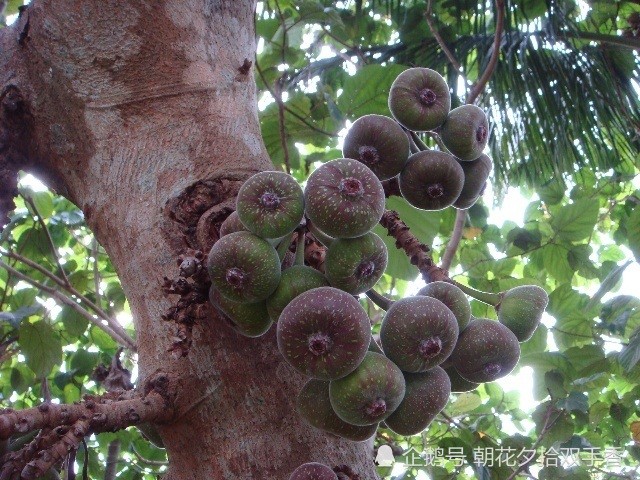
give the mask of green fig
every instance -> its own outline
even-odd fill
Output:
[[[417,434],[425,430],[437,415],[445,406],[450,398],[451,386],[449,378],[444,370],[438,366],[425,372],[419,373],[404,373],[406,392],[403,400],[394,413],[385,420],[386,426],[399,435],[408,436]]]
[[[462,168],[464,172],[464,185],[458,199],[454,202],[453,206],[458,209],[466,209],[471,207],[478,199],[482,194],[486,185],[487,180],[493,167],[493,162],[489,156],[482,154],[478,159],[470,161],[460,162]]]
[[[451,110],[446,120],[439,130],[439,134],[446,147],[454,156],[463,161],[468,161],[476,159],[481,155],[487,143],[489,134],[489,130],[487,118],[485,112],[475,105],[467,104]]]
[[[440,281],[436,281],[428,284],[418,291],[418,295],[429,296],[441,301],[449,308],[456,318],[460,332],[468,325],[471,315],[471,309],[470,304],[466,295],[461,289],[452,283]]]
[[[344,157],[358,160],[371,169],[381,181],[389,179],[398,175],[404,166],[410,154],[409,139],[397,122],[386,116],[372,114],[364,116],[355,121],[349,130],[344,140],[343,153]]]
[[[242,231],[248,231],[248,229],[243,225],[238,216],[237,211],[233,211],[223,222],[220,227],[220,237],[227,235],[231,233]]]
[[[330,287],[320,287],[305,292],[297,296],[285,307],[280,315],[277,326],[277,339],[278,347],[285,360],[298,371],[310,377],[325,380],[337,379],[346,375],[356,369],[364,357],[370,344],[371,332],[370,322],[367,314],[357,300],[346,292]]]
[[[441,125],[446,119],[451,107],[451,98],[449,88],[443,77],[434,70],[419,67],[406,70],[397,77],[391,86],[388,100],[389,108],[394,118],[408,130],[419,131],[425,131],[432,130]]]
[[[302,189],[293,177],[283,172],[275,171],[265,171],[256,174],[246,180],[238,192],[236,210],[241,221],[251,232],[263,238],[276,239],[289,234],[298,226],[304,215],[304,199]]]
[[[357,369],[345,377],[330,382],[330,396],[331,404],[336,414],[344,421],[353,425],[365,426],[381,422],[393,413],[403,399],[405,392],[405,382],[401,371],[393,362],[383,355],[373,352],[367,352],[366,356]]]
[[[540,322],[543,313],[548,303],[549,299],[548,295],[544,289],[534,285],[526,285],[513,288],[501,294],[501,301],[496,307],[498,314],[498,320],[512,331],[520,343],[530,339]]]
[[[459,329],[455,316],[442,302],[434,298],[425,296],[416,296],[401,299],[393,303],[383,319],[380,331],[381,344],[386,356],[405,372],[423,372],[440,364],[450,355],[454,348],[458,337]]]
[[[460,335],[455,348],[451,356],[452,364],[460,375],[466,380],[476,383],[490,382],[505,376],[511,372],[519,360],[520,348],[518,341],[514,333],[501,323],[487,319],[474,319]]]
[[[434,150],[427,150],[412,154],[399,177],[399,187],[404,198],[412,205],[417,208],[427,210],[438,210],[443,209],[453,204],[459,196],[464,184],[464,174],[462,168],[453,156],[446,153]]]
[[[297,296],[311,289],[330,285],[324,274],[313,268],[302,265],[294,265],[282,272],[280,282],[274,293],[267,299],[267,308],[271,319],[276,323],[283,309]]]
[[[239,333],[244,336],[252,338],[258,337],[266,333],[269,329],[273,322],[269,316],[265,301],[254,303],[244,303],[234,302],[223,296],[212,286],[209,291],[209,297],[211,304],[231,322],[233,328]]]
[[[363,235],[372,229],[381,219],[385,206],[385,197],[382,185],[374,173],[365,165],[357,160],[349,159],[337,159],[322,165],[310,175],[304,192],[307,216],[319,229],[330,237],[339,238],[351,238]]]
[[[281,272],[280,259],[275,249],[265,240],[249,232],[236,232],[221,237],[213,246],[208,256],[207,266],[210,279],[215,287],[223,296],[235,302],[252,303],[266,300],[275,290],[279,284]]]
[[[372,288],[383,274],[387,266],[387,248],[383,240],[372,231],[360,237],[345,239],[338,239],[332,242],[327,251],[325,259],[325,274],[331,286],[345,291],[353,295],[363,293]]]
[[[353,441],[363,441],[370,438],[375,434],[378,425],[376,424],[365,426],[356,426],[345,422],[337,416],[331,405],[329,393],[329,382],[325,381],[312,379],[306,383],[300,392],[297,398],[296,407],[297,411],[308,423],[314,427],[332,434]]]

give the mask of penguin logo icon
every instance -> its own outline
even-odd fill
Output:
[[[383,467],[387,467],[392,466],[395,460],[391,447],[387,445],[383,445],[379,447],[375,461],[376,464]]]

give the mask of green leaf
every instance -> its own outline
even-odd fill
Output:
[[[482,404],[480,397],[475,393],[464,393],[459,395],[457,399],[453,403],[450,407],[450,413],[455,416],[460,414],[467,413],[474,410]]]
[[[620,353],[618,359],[620,363],[626,370],[630,372],[640,361],[640,329],[630,338],[629,344],[624,347]]]
[[[337,105],[345,116],[354,120],[358,117],[368,114],[374,114],[389,115],[388,103],[388,95],[390,87],[395,79],[406,67],[392,64],[388,66],[368,65],[362,68],[354,75],[346,79],[343,86],[343,91],[337,101]]]
[[[636,261],[640,262],[640,208],[635,208],[630,215],[628,221],[625,222],[625,227],[627,232],[627,236],[629,244],[629,247],[632,251],[636,260]]]
[[[50,373],[54,366],[60,363],[62,358],[62,348],[59,336],[49,324],[42,320],[34,323],[25,322],[19,329],[19,338],[18,342],[21,348],[21,352],[25,356],[27,365],[34,372],[38,378],[44,378]]]
[[[552,217],[551,224],[554,231],[562,238],[569,241],[579,241],[588,238],[591,234],[598,219],[599,207],[599,203],[597,199],[585,198],[576,201],[572,204],[564,206],[558,209],[554,209],[554,213]]]
[[[43,307],[39,304],[32,304],[34,305],[22,307],[12,312],[0,312],[0,322],[5,321],[12,325],[12,327],[17,328],[20,324],[24,318],[27,318],[37,313],[41,312]]]
[[[69,306],[64,306],[61,311],[59,317],[61,319],[64,326],[69,335],[73,337],[79,337],[85,332],[89,322],[85,317]]]
[[[542,255],[542,259],[544,267],[550,274],[560,282],[569,282],[572,278],[574,273],[568,259],[568,249],[564,246],[556,244],[548,244],[536,253],[535,251],[535,255]]]

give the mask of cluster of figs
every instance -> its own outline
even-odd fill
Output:
[[[304,190],[292,176],[280,171],[260,172],[246,180],[238,192],[236,210],[221,224],[220,237],[209,253],[207,267],[211,282],[210,301],[243,336],[260,337],[276,322],[278,350],[291,367],[310,378],[297,397],[297,411],[308,423],[324,432],[354,441],[368,440],[381,425],[403,436],[422,432],[445,406],[452,392],[465,392],[509,374],[519,360],[521,343],[533,335],[549,299],[544,290],[529,284],[496,294],[479,291],[477,296],[454,282],[431,282],[414,295],[390,303],[379,329],[379,343],[372,335],[372,323],[357,297],[372,290],[387,267],[387,249],[381,238],[371,231],[385,212],[385,193],[381,181],[397,177],[402,197],[419,209],[466,208],[478,199],[492,165],[483,153],[489,129],[484,111],[468,104],[450,111],[450,90],[438,72],[424,68],[413,68],[401,73],[390,88],[389,105],[394,118],[370,114],[357,120],[346,136],[342,158],[322,164],[309,177]],[[304,264],[304,240],[307,230],[327,248],[323,272]],[[429,130],[440,137],[449,152],[424,149],[411,154],[410,133]],[[303,465],[291,475],[291,480],[330,479],[341,478],[331,468],[316,463]],[[498,321],[472,317],[467,293],[496,307]],[[283,269],[283,262],[294,243],[296,264]]]

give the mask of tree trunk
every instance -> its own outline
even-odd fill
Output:
[[[83,209],[87,222],[115,264],[132,310],[136,326],[141,379],[165,371],[175,392],[179,415],[173,424],[159,428],[171,462],[165,480],[234,478],[285,479],[294,468],[307,461],[350,465],[365,479],[376,479],[371,444],[347,442],[321,433],[306,425],[295,413],[294,400],[304,380],[289,367],[277,352],[274,331],[259,339],[246,339],[236,334],[207,307],[190,329],[163,318],[179,298],[162,292],[163,277],[177,277],[177,257],[189,249],[208,248],[213,240],[206,235],[228,211],[241,180],[256,171],[271,168],[260,134],[253,71],[239,68],[255,57],[254,0],[211,0],[118,2],[114,0],[34,0],[13,26],[0,31],[0,76],[3,108],[0,122],[0,173],[12,173],[19,168],[32,171]]]

